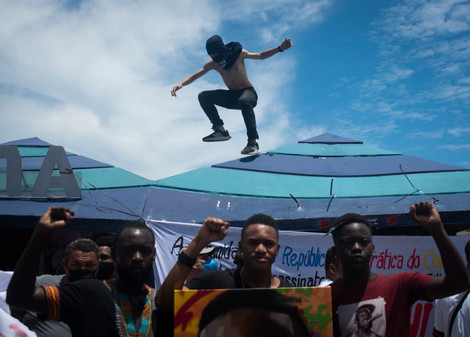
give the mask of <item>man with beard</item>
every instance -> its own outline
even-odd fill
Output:
[[[152,232],[143,222],[128,222],[117,231],[115,241],[115,258],[117,266],[117,278],[110,281],[103,281],[95,279],[84,279],[59,287],[36,287],[34,281],[38,269],[40,252],[44,243],[56,231],[64,228],[73,221],[73,212],[64,208],[50,207],[41,217],[11,279],[7,292],[7,303],[11,306],[47,315],[49,320],[62,320],[68,324],[74,336],[152,336],[154,332],[154,290],[144,284],[151,272],[156,253],[154,245],[155,240]]]
[[[73,241],[65,247],[65,255],[61,262],[62,268],[66,273],[62,275],[56,275],[44,274],[36,278],[36,286],[60,286],[83,279],[94,278],[98,270],[98,258],[99,250],[97,245],[90,239],[82,238]],[[64,337],[71,336],[71,332],[67,324],[63,322],[58,322],[44,321],[34,313],[17,310],[13,310],[12,314],[17,318],[31,330],[35,332],[38,337],[52,337],[57,336]]]

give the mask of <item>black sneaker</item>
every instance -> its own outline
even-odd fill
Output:
[[[259,145],[256,143],[254,143],[248,142],[246,146],[241,152],[241,154],[246,155],[253,155],[259,153]]]
[[[225,141],[231,139],[231,137],[229,134],[228,130],[224,131],[221,131],[216,128],[213,128],[214,132],[211,134],[203,138],[202,141],[207,142]]]

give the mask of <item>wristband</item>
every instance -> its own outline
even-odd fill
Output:
[[[194,259],[188,256],[183,252],[181,252],[178,257],[178,262],[179,262],[186,266],[190,268],[192,268],[195,263],[196,263],[196,259]]]
[[[282,46],[278,46],[277,48],[279,52],[283,52],[284,50],[280,47]]]

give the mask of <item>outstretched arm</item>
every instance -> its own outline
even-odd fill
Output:
[[[467,272],[463,260],[455,246],[450,239],[441,221],[440,215],[431,202],[420,202],[411,206],[409,213],[413,220],[427,230],[432,236],[439,250],[445,273],[445,276],[434,277],[430,279],[426,287],[426,295],[428,300],[432,300],[452,295],[462,291],[469,287],[469,282]]]
[[[171,95],[175,97],[176,97],[176,91],[180,90],[182,87],[190,84],[207,73],[208,71],[212,70],[214,66],[214,61],[210,60],[199,70],[195,73],[184,78],[180,83],[173,87],[171,91]]]
[[[229,223],[217,218],[209,217],[204,221],[195,237],[192,240],[184,252],[190,259],[196,259],[202,249],[212,242],[221,240],[226,236]],[[170,271],[157,293],[156,302],[158,309],[165,311],[173,309],[173,290],[182,289],[184,281],[193,267],[184,264],[178,261]]]
[[[292,40],[288,38],[286,38],[279,46],[259,53],[252,53],[248,52],[245,56],[245,58],[250,59],[254,59],[263,60],[268,58],[276,54],[284,51],[292,47]]]
[[[46,297],[43,288],[35,286],[36,276],[38,271],[41,253],[44,246],[50,239],[53,232],[62,229],[72,222],[74,213],[67,209],[63,208],[50,207],[41,217],[37,225],[27,246],[19,260],[16,266],[15,271],[8,286],[6,300],[10,306],[40,313],[46,313],[47,309],[46,302]]]

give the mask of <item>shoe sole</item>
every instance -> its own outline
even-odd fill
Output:
[[[226,141],[232,138],[230,137],[232,136],[227,136],[229,137],[222,137],[207,139],[203,138],[202,141],[205,142],[213,142]]]
[[[241,152],[242,155],[254,155],[260,153],[260,151],[258,150],[254,151],[248,153],[245,153]]]
[[[207,143],[216,142],[223,142],[230,139],[231,138],[233,138],[229,136],[227,137],[222,137],[207,139],[202,138],[202,141]]]

